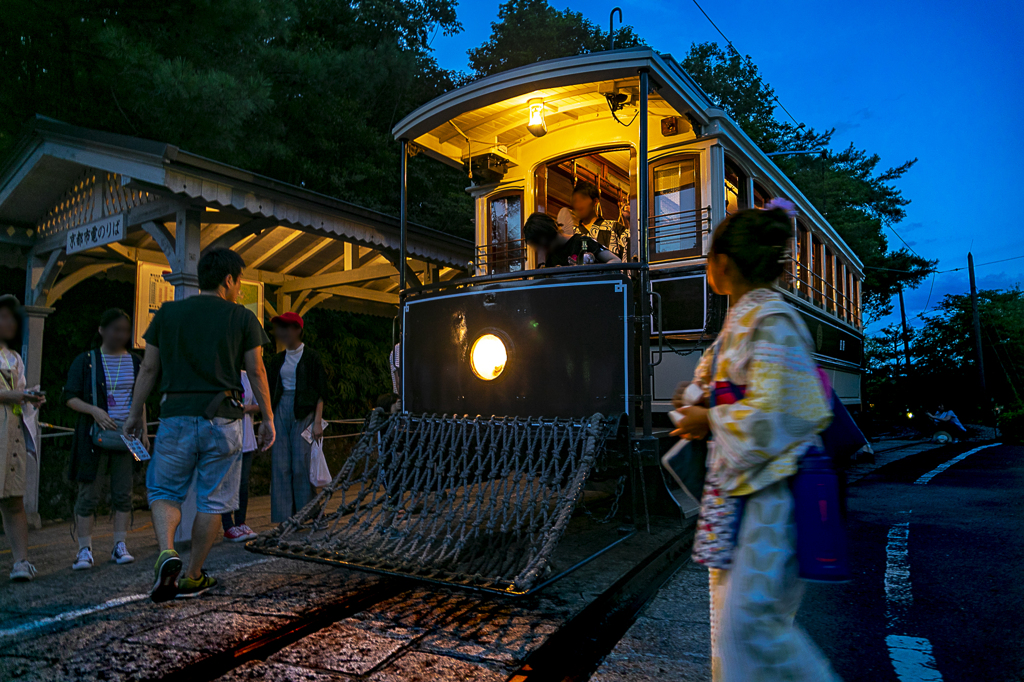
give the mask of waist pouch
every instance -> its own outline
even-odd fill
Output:
[[[236,391],[221,391],[214,395],[203,412],[203,417],[209,421],[217,417],[229,419],[242,419],[244,412],[241,393]]]

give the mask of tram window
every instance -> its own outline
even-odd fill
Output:
[[[692,255],[699,255],[701,248],[701,231],[704,227],[703,211],[699,207],[699,194],[697,182],[697,156],[688,156],[675,159],[653,168],[653,192],[651,228],[649,234],[652,260],[664,260]]]
[[[754,191],[753,204],[755,208],[763,208],[765,204],[770,198],[770,194],[762,187],[758,184],[754,182]]]
[[[487,274],[494,274],[520,271],[525,268],[526,249],[522,239],[523,211],[523,196],[521,192],[506,192],[490,198],[488,204],[488,239],[486,244],[479,249],[484,261],[482,265]]]
[[[836,310],[835,304],[837,299],[834,285],[835,269],[835,257],[831,250],[826,247],[824,263],[825,267],[825,286],[823,287],[826,300],[826,309],[834,313]]]
[[[725,184],[726,210],[728,215],[734,214],[740,210],[741,206],[741,198],[742,188],[745,183],[745,179],[742,173],[730,160],[726,159],[725,166]]]

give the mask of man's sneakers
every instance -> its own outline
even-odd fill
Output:
[[[83,547],[79,549],[76,559],[72,565],[72,570],[76,571],[90,569],[94,566],[94,558],[90,547]]]
[[[155,580],[150,595],[152,602],[160,603],[175,599],[178,592],[178,577],[182,569],[182,562],[177,552],[173,550],[164,550],[159,555],[155,567]]]
[[[37,576],[37,571],[33,564],[26,560],[22,560],[15,563],[12,570],[9,575],[10,580],[16,582],[28,582],[33,580]]]
[[[120,541],[115,544],[111,554],[111,560],[117,564],[126,564],[134,562],[134,558],[127,550],[125,542]]]
[[[199,596],[217,584],[216,578],[209,576],[204,570],[199,579],[194,579],[187,576],[180,578],[177,585],[177,598],[190,598]]]
[[[233,542],[242,542],[257,538],[257,534],[249,527],[245,524],[234,526],[225,531],[224,536],[225,540]]]

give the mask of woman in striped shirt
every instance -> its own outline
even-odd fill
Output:
[[[101,316],[98,332],[102,342],[99,348],[80,354],[72,365],[65,390],[68,407],[80,413],[74,439],[70,469],[70,478],[78,483],[78,496],[75,507],[79,547],[72,570],[90,569],[94,563],[91,535],[95,511],[101,497],[103,480],[109,477],[111,508],[113,512],[113,545],[110,561],[120,564],[131,563],[134,559],[125,545],[132,507],[133,457],[130,452],[101,448],[93,443],[92,432],[94,427],[103,430],[120,430],[130,410],[133,388],[140,364],[139,358],[128,350],[132,332],[131,319],[122,309],[110,309]],[[96,389],[93,395],[93,366],[94,362]],[[143,443],[148,448],[148,437],[143,437]]]

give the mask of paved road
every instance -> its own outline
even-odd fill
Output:
[[[872,682],[1000,682],[1024,679],[1024,447],[999,446],[978,450],[919,484],[929,472],[979,446],[975,443],[953,445],[913,455],[879,469],[850,488],[851,546],[856,580],[844,586],[810,585],[799,619],[827,653],[844,680]]]
[[[985,447],[977,442],[938,447],[925,441],[879,444],[877,463],[858,466],[851,476],[849,525],[854,581],[841,585],[810,584],[798,618],[824,650],[845,682],[1024,682],[1024,495],[1024,447]],[[707,576],[704,568],[691,564],[683,568],[660,592],[592,678],[593,682],[709,682],[710,678]]]

